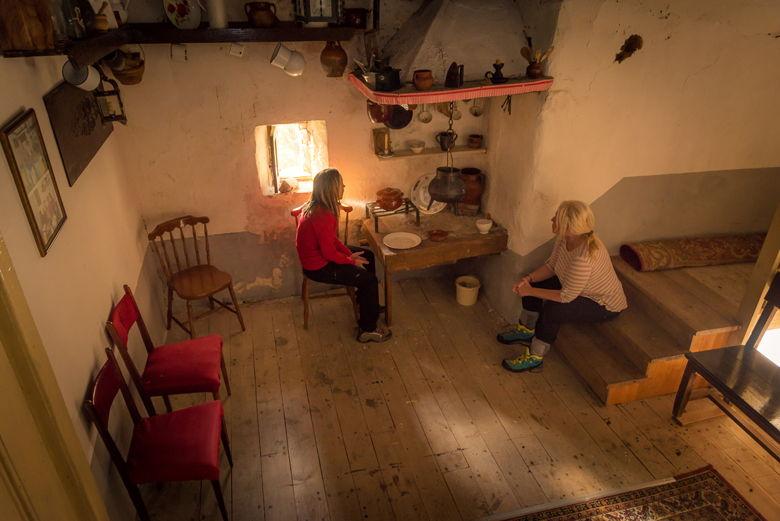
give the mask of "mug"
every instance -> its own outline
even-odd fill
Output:
[[[456,141],[458,136],[456,132],[447,130],[449,131],[440,132],[436,135],[436,139],[439,144],[442,151],[446,151],[451,149]]]

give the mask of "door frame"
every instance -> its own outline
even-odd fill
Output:
[[[17,416],[18,421],[4,421],[4,426],[0,427],[0,483],[15,503],[15,509],[21,519],[40,521],[54,518],[69,521],[109,521],[108,513],[66,407],[47,354],[23,292],[6,245],[0,235],[0,361],[2,373],[10,376],[0,380],[0,393],[7,401],[8,410]],[[49,517],[53,510],[57,512],[56,518]],[[24,453],[13,450],[24,446]],[[42,496],[46,501],[35,501]]]

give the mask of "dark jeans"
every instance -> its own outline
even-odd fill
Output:
[[[540,313],[536,324],[535,337],[549,344],[553,343],[557,336],[561,325],[565,323],[586,323],[601,322],[615,317],[620,313],[611,311],[589,298],[580,296],[568,303],[563,303],[546,300],[535,297],[526,296],[522,298],[523,310]],[[532,283],[532,287],[546,289],[561,289],[561,282],[556,276],[546,280]]]
[[[357,298],[359,309],[359,326],[362,331],[375,331],[377,324],[379,309],[378,280],[375,274],[375,261],[373,252],[367,249],[349,246],[350,250],[354,252],[363,252],[363,256],[369,263],[362,268],[352,265],[341,264],[330,262],[319,270],[303,270],[305,276],[312,280],[323,283],[351,286],[356,288]]]

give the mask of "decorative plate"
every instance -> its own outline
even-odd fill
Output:
[[[163,0],[163,7],[167,17],[173,25],[180,29],[194,29],[200,26],[202,15],[202,11],[200,6],[198,0]]]
[[[430,182],[435,178],[435,173],[430,173],[422,176],[417,180],[410,192],[412,202],[419,210],[422,214],[433,215],[443,210],[447,207],[447,203],[439,201],[434,201],[428,209],[431,199],[428,189]]]
[[[383,243],[387,246],[393,249],[411,249],[421,244],[422,240],[420,236],[409,232],[392,232],[383,237]]]

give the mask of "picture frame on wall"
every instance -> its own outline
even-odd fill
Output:
[[[0,140],[38,248],[41,256],[45,256],[64,223],[67,217],[57,185],[34,109],[29,109],[14,119],[0,130]]]

